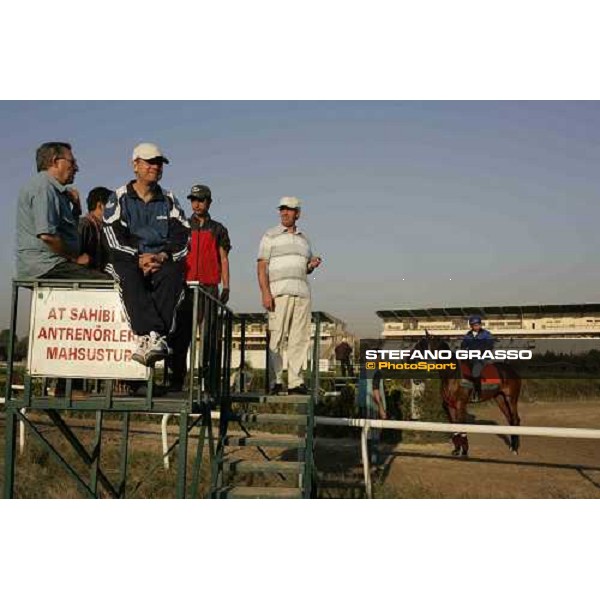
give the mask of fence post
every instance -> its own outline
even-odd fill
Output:
[[[170,466],[170,461],[168,453],[169,448],[168,443],[168,432],[167,428],[171,413],[165,413],[162,418],[161,427],[161,431],[163,454],[163,462],[165,470],[169,470]],[[194,373],[194,372],[192,368],[191,373],[192,378]],[[193,387],[193,383],[189,384]]]
[[[365,486],[367,498],[372,499],[372,492],[370,472],[370,468],[368,446],[368,436],[370,428],[368,424],[364,424],[361,431],[361,450],[363,466]]]
[[[264,377],[265,386],[264,384],[265,394],[270,394],[270,377],[269,356],[270,334],[269,329],[268,314],[266,320],[265,343],[265,379]]]
[[[19,454],[22,455],[24,454],[25,446],[25,424],[19,419]],[[21,414],[25,416],[27,408],[22,408],[20,411]]]
[[[245,356],[246,334],[246,320],[243,316],[240,323],[240,348],[239,371],[239,393],[243,393],[246,391],[245,370],[244,365],[246,360]]]

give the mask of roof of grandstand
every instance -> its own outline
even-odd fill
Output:
[[[576,304],[518,305],[496,306],[477,306],[403,309],[385,310],[375,311],[381,319],[428,317],[467,317],[473,314],[478,314],[484,317],[498,316],[505,317],[521,317],[526,315],[535,316],[558,314],[581,314],[600,313],[600,303],[582,303]]]

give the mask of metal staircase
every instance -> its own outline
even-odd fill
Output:
[[[222,431],[217,445],[216,458],[213,464],[212,482],[210,498],[272,498],[287,499],[310,498],[314,492],[313,438],[314,420],[314,397],[309,395],[278,396],[255,394],[239,394],[231,397],[231,407],[222,422]],[[264,429],[278,429],[278,434]]]
[[[319,388],[319,369],[320,337],[322,313],[313,313],[314,332],[311,367],[310,395],[273,395],[257,393],[241,393],[229,395],[221,400],[221,414],[218,443],[212,465],[209,497],[234,499],[267,498],[293,499],[316,497],[314,458],[314,410]],[[244,365],[245,318],[242,318],[240,365]],[[265,380],[265,389],[269,388],[268,371]],[[244,384],[242,380],[240,385],[242,390]]]

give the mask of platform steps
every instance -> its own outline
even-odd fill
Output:
[[[358,384],[358,377],[354,376],[349,376],[345,377],[339,376],[333,377],[333,385],[335,390],[338,391],[346,387],[350,384]]]
[[[214,469],[210,496],[214,498],[241,499],[275,498],[284,499],[306,498],[307,490],[304,484],[307,470],[306,460],[312,460],[312,418],[311,395],[284,396],[259,394],[239,394],[231,398],[232,408],[228,415],[226,432],[219,441],[216,464]],[[286,429],[286,434],[272,433],[273,429]],[[311,445],[311,453],[307,455],[307,446]]]

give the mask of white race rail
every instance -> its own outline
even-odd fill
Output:
[[[454,433],[458,431],[462,433],[479,433],[501,435],[539,436],[544,437],[590,439],[600,439],[600,429],[567,428],[555,427],[542,427],[487,425],[442,423],[432,422],[398,421],[367,419],[358,419],[323,417],[315,417],[316,423],[320,425],[362,427],[368,427],[376,429],[388,429]]]
[[[499,435],[533,436],[578,439],[600,439],[600,429],[516,426],[482,425],[426,422],[377,420],[373,419],[358,419],[323,417],[314,417],[317,425],[361,427],[361,448],[366,492],[368,498],[372,498],[372,492],[367,440],[369,429],[387,429],[454,433],[458,431],[462,433],[477,433]]]
[[[462,433],[476,433],[496,435],[508,435],[531,436],[574,439],[595,439],[600,440],[600,429],[548,427],[514,426],[463,424],[428,422],[402,421],[324,417],[316,416],[315,425],[352,427],[361,428],[361,452],[366,493],[368,498],[372,498],[372,490],[368,449],[368,435],[370,429],[383,429],[454,433],[458,431]],[[162,424],[162,436],[163,452],[165,455],[168,450],[167,425],[171,414],[164,414]],[[219,412],[214,411],[210,414],[213,420],[219,420]],[[164,455],[164,463],[165,469],[169,469],[169,457]]]

